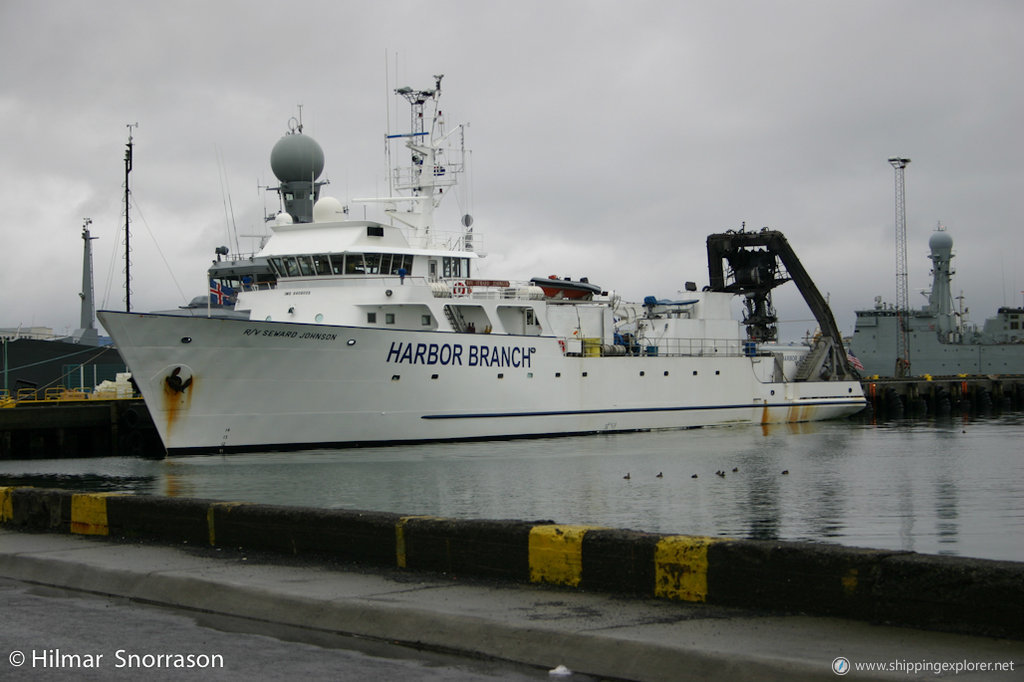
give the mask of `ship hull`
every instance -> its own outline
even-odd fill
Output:
[[[936,332],[936,317],[919,315],[916,311],[907,316],[908,324],[907,338],[911,371],[915,375],[953,376],[963,374],[1024,374],[1024,342],[992,343],[943,342]],[[893,376],[895,372],[897,347],[897,319],[892,311],[859,311],[850,350],[863,365],[862,376]]]
[[[858,382],[772,382],[772,357],[592,357],[567,355],[555,337],[426,332],[114,312],[104,311],[99,316],[129,365],[168,453],[252,451],[350,445],[535,436],[677,428],[724,424],[803,422],[842,417],[857,412],[866,404]]]

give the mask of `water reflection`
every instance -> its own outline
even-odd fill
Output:
[[[287,453],[266,453],[145,460],[114,459],[0,462],[0,485],[24,485],[333,508],[360,509],[464,518],[507,518],[587,524],[661,532],[749,538],[825,541],[848,545],[1024,560],[1024,462],[1015,445],[1024,434],[1022,415],[1010,415],[988,421],[886,424],[822,423],[764,428],[721,428],[636,434]]]
[[[113,492],[146,493],[152,490],[156,476],[125,476],[107,475],[100,473],[76,474],[54,473],[39,473],[37,474],[0,474],[0,487],[15,486],[24,486],[46,488],[57,488],[79,492]]]
[[[958,536],[959,526],[957,522],[958,516],[958,491],[953,479],[946,474],[939,477],[935,489],[935,505],[936,531],[938,538],[938,543],[945,545],[956,545]],[[948,551],[944,548],[940,553]]]

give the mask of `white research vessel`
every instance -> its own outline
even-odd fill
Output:
[[[700,291],[689,282],[681,299],[625,303],[590,283],[549,277],[517,282],[475,277],[480,242],[467,215],[457,234],[441,233],[433,226],[432,211],[463,169],[462,126],[445,131],[439,107],[441,77],[430,90],[396,89],[412,105],[411,132],[387,137],[407,147],[411,161],[391,171],[392,195],[382,202],[391,223],[349,219],[340,201],[319,195],[324,153],[297,125],[277,143],[270,157],[284,209],[271,223],[272,235],[255,257],[215,262],[210,271],[212,302],[167,314],[102,311],[98,314],[132,372],[168,453],[230,452],[679,428],[726,424],[799,422],[844,417],[865,406],[861,385],[850,371],[837,333],[812,347],[775,345],[770,289],[789,278],[747,241],[763,246],[765,233],[732,232],[707,241],[713,286]],[[739,294],[747,301],[748,315],[742,324],[731,316],[730,301]]]

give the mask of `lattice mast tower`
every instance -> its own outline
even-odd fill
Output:
[[[897,290],[896,305],[897,329],[897,346],[895,376],[900,377],[910,375],[909,323],[909,307],[905,193],[904,170],[911,159],[895,157],[888,160],[895,172],[895,229]]]

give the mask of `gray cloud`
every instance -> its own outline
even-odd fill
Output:
[[[854,310],[895,292],[892,155],[908,155],[907,198],[911,289],[928,286],[927,237],[941,220],[955,238],[956,290],[964,289],[976,321],[1002,304],[1020,304],[1021,204],[1024,98],[1018,71],[1024,52],[1016,35],[1024,10],[1013,2],[668,2],[478,2],[467,0],[356,2],[92,2],[7,0],[0,10],[0,116],[4,269],[4,326],[34,324],[63,329],[77,326],[81,222],[91,216],[96,243],[97,294],[111,307],[121,306],[118,242],[125,124],[138,121],[133,187],[137,204],[132,302],[139,309],[171,307],[204,290],[204,271],[215,246],[229,240],[222,177],[227,179],[239,233],[263,231],[262,214],[277,204],[256,190],[271,181],[268,152],[301,102],[306,129],[326,150],[330,193],[343,199],[377,193],[383,185],[382,143],[388,85],[429,86],[433,73],[443,73],[449,121],[469,121],[473,191],[450,215],[471,209],[491,251],[484,268],[495,276],[586,275],[633,298],[674,292],[687,278],[705,283],[704,237],[721,229],[770,225],[787,233],[822,290],[829,291],[840,327],[851,331]],[[802,319],[807,313],[782,309],[795,292],[778,297],[781,316]],[[401,127],[405,110],[391,110],[392,127]]]

